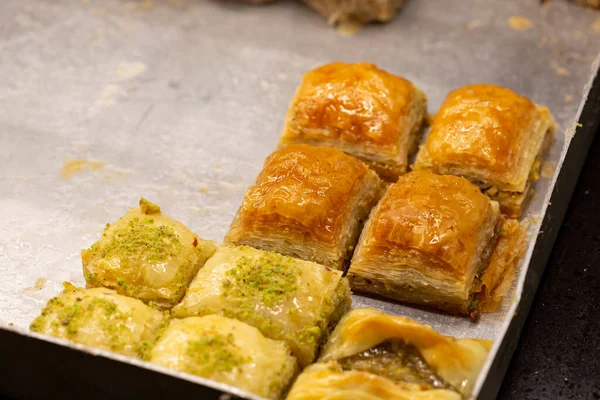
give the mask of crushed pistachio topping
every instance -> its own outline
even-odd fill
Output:
[[[203,336],[196,340],[189,342],[186,350],[187,364],[187,368],[188,372],[198,375],[203,376],[221,372],[228,372],[252,360],[239,354],[240,349],[235,343],[233,334],[223,335],[216,332],[203,332]]]
[[[168,327],[170,322],[170,315],[168,311],[163,311],[163,317],[156,334],[150,339],[139,341],[137,348],[138,356],[144,360],[149,360],[151,351],[157,341],[161,338],[165,331]]]
[[[314,344],[319,342],[323,332],[319,326],[311,326],[303,328],[299,335],[299,341],[303,343]]]
[[[66,333],[67,337],[71,338],[77,334],[80,328],[87,325],[92,320],[101,321],[101,327],[107,335],[108,343],[111,350],[117,350],[122,349],[126,344],[123,339],[130,333],[126,323],[130,315],[119,310],[117,304],[110,300],[103,298],[94,298],[87,302],[82,303],[82,298],[77,297],[72,304],[65,304],[60,298],[56,297],[49,301],[47,306],[43,310],[41,314],[30,324],[30,330],[40,332],[48,319],[49,320],[51,329],[56,332],[62,327]],[[104,318],[98,319],[101,314]]]
[[[156,214],[160,213],[160,211],[161,211],[159,206],[143,198],[141,198],[139,202],[140,207],[143,213],[147,215]]]
[[[228,279],[224,280],[222,286],[222,297],[256,298],[268,307],[272,307],[297,290],[298,278],[302,271],[291,259],[275,253],[267,253],[257,258],[242,256],[237,262],[235,267],[227,271],[226,275]]]
[[[103,246],[95,244],[89,249],[94,255],[102,258],[113,257],[125,258],[134,256],[137,257],[143,257],[150,262],[162,262],[166,260],[170,257],[175,257],[182,251],[183,246],[179,238],[175,233],[172,227],[164,225],[154,225],[154,220],[150,218],[146,218],[142,220],[136,217],[128,223],[127,227],[120,229],[114,231],[111,239]]]

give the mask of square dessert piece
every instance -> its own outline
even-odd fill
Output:
[[[88,346],[100,348],[132,357],[146,358],[148,352],[167,320],[163,313],[148,306],[139,300],[119,295],[113,290],[102,288],[87,289],[87,290],[71,288],[51,299],[38,317],[31,324],[29,328],[33,331],[65,339]]]
[[[140,199],[140,208],[132,209],[113,224],[107,224],[101,238],[88,249],[81,252],[84,274],[88,287],[105,287],[113,289],[121,294],[137,298],[146,302],[151,302],[164,308],[170,308],[182,299],[186,289],[198,270],[215,251],[217,246],[212,242],[201,239],[184,225],[161,212],[158,206],[144,199]]]
[[[179,320],[173,320],[151,351],[150,362],[169,368],[203,377],[234,386],[269,399],[278,399],[297,371],[296,359],[291,355],[288,345],[283,342],[265,338],[258,329],[236,320],[214,315],[200,317],[191,317]]]
[[[299,144],[279,149],[268,157],[254,185],[246,192],[243,202],[225,238],[226,243],[237,245],[246,245],[315,262],[332,268],[341,269],[350,258],[364,221],[382,194],[381,179],[359,160],[333,148]]]
[[[423,131],[427,100],[425,95],[409,81],[382,70],[372,64],[364,63],[350,64],[338,62],[322,66],[306,73],[289,106],[280,145],[295,143],[332,146],[360,159],[369,165],[385,180],[394,181],[402,174],[406,172],[409,154],[416,148]]]
[[[244,246],[245,247],[220,247],[215,254],[198,273],[182,302],[173,309],[173,314],[179,318],[187,316],[217,314],[236,319],[258,328],[267,338],[285,341],[290,347],[300,366],[304,367],[313,361],[320,346],[329,331],[351,305],[349,284],[340,271],[332,270],[318,264]]]
[[[401,301],[435,307],[453,313],[467,314],[474,318],[478,315],[476,290],[480,290],[479,279],[486,269],[500,233],[502,221],[498,203],[483,195],[478,187],[463,178],[447,175],[438,175],[425,171],[414,171],[400,177],[397,183],[393,184],[370,216],[360,239],[348,273],[352,288],[357,291],[373,293]]]
[[[537,178],[537,171],[545,154],[551,145],[555,126],[552,116],[546,107],[535,104],[528,99],[502,87],[481,84],[468,86],[455,90],[449,94],[433,120],[431,130],[417,157],[415,169],[430,169],[436,173],[462,176],[478,186],[489,196],[500,203],[502,212],[512,218],[519,218],[531,191],[531,183]]]
[[[460,400],[470,398],[473,386],[484,364],[492,345],[490,340],[462,338],[458,339],[440,334],[429,326],[420,324],[406,317],[389,315],[374,309],[362,308],[353,310],[344,316],[333,332],[319,358],[319,362],[310,366],[298,377],[287,398],[289,400],[346,399],[431,399]]]

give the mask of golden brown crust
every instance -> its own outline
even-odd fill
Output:
[[[489,265],[485,272],[481,278],[481,291],[479,297],[480,304],[479,309],[484,312],[492,312],[498,309],[504,297],[509,290],[516,276],[516,269],[523,256],[526,249],[527,237],[527,221],[520,222],[513,219],[505,219],[498,242],[491,257]]]
[[[320,356],[319,363],[310,367],[299,377],[288,398],[295,399],[312,399],[311,393],[320,393],[322,398],[344,398],[341,394],[354,394],[352,398],[371,399],[379,398],[392,399],[458,399],[455,390],[467,398],[470,394],[475,380],[484,363],[492,344],[490,340],[470,339],[457,339],[439,334],[430,327],[404,317],[388,315],[378,310],[362,308],[353,310],[344,316],[335,329]],[[343,371],[337,363],[345,358],[353,356],[389,340],[400,341],[415,348],[426,363],[432,368],[434,372],[448,383],[454,390],[423,387],[416,388],[409,382],[394,382],[384,377],[355,370]],[[311,375],[312,379],[306,379],[306,374]],[[426,392],[428,396],[419,397]],[[351,393],[353,387],[357,392]]]
[[[337,62],[322,66],[306,73],[290,104],[281,141],[282,145],[293,143],[305,143],[327,145],[338,148],[361,159],[372,167],[386,179],[394,180],[406,170],[408,156],[415,137],[420,135],[426,110],[426,96],[408,80],[395,76],[368,63],[349,64]]]
[[[401,177],[396,184],[392,185],[371,216],[358,244],[348,275],[353,289],[377,293],[394,299],[433,306],[452,312],[467,313],[475,277],[486,267],[497,238],[500,227],[500,217],[498,203],[489,200],[477,187],[460,177],[436,175],[426,171],[414,171]]]
[[[473,182],[485,186],[494,186],[501,190],[523,192],[527,184],[529,173],[546,135],[553,131],[554,123],[548,108],[534,104],[528,99],[504,88],[492,85],[481,84],[467,86],[454,90],[449,94],[434,119],[430,133],[417,158],[416,168],[430,168],[436,172],[463,176]]]
[[[247,192],[242,205],[225,239],[229,244],[243,244],[305,259],[340,269],[348,253],[348,249],[355,244],[363,222],[381,194],[381,183],[376,174],[360,161],[334,148],[299,144],[285,147],[271,154],[266,160],[264,166],[255,183]]]

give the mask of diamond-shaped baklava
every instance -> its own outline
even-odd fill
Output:
[[[161,212],[158,206],[144,199],[140,199],[140,208],[132,209],[113,224],[107,224],[101,238],[88,249],[81,252],[84,274],[88,287],[105,287],[113,289],[121,294],[137,298],[167,308],[172,307],[183,297],[185,290],[199,269],[214,252],[217,247],[212,242],[201,239],[184,225]]]
[[[409,154],[416,148],[423,130],[423,124],[426,113],[426,97],[420,90],[407,80],[384,71],[372,64],[364,63],[350,64],[338,62],[322,66],[306,73],[289,106],[280,145],[286,145],[292,143],[305,143],[335,147],[362,160],[372,168],[385,180],[395,181],[400,175],[406,172]]]
[[[350,258],[364,221],[382,193],[382,184],[378,176],[359,160],[333,148],[300,144],[279,149],[268,157],[254,185],[248,190],[225,239],[227,243],[235,245],[246,245],[311,261],[333,268],[342,269],[346,261]]]
[[[82,289],[71,288],[51,299],[38,317],[30,324],[30,330],[70,340],[74,342],[115,352],[128,356],[145,358],[149,350],[164,324],[167,320],[161,312],[148,306],[139,300],[119,295],[114,291],[106,288]]]
[[[185,317],[195,315],[218,314],[237,319],[258,328],[266,337],[287,342],[302,368],[314,360],[317,350],[328,332],[350,306],[350,291],[348,281],[342,277],[342,272],[330,269],[318,264],[244,246],[242,247],[220,247],[196,276],[182,302],[173,309],[173,314],[177,317]]]
[[[498,239],[503,221],[497,203],[481,193],[478,187],[463,178],[449,175],[438,175],[425,171],[414,171],[400,177],[397,183],[392,185],[372,213],[361,236],[348,273],[352,288],[358,291],[378,294],[397,300],[439,308],[453,313],[468,314],[475,319],[478,314],[476,290],[480,289],[479,280],[487,266]]]
[[[492,344],[490,340],[472,339],[457,339],[439,334],[430,327],[404,317],[388,315],[374,309],[355,309],[348,313],[339,323],[320,356],[318,363],[310,366],[298,377],[288,396],[288,400],[345,399],[373,399],[390,400],[405,399],[424,400],[428,399],[459,400],[469,397],[476,379],[486,359]]]
[[[430,169],[436,173],[462,176],[478,186],[489,196],[500,203],[502,212],[513,218],[519,218],[532,190],[531,185],[536,178],[540,164],[552,141],[555,126],[552,116],[546,107],[535,104],[527,98],[519,95],[508,89],[492,85],[481,84],[462,87],[450,93],[434,118],[430,132],[425,143],[420,149],[415,166],[416,169]]]
[[[283,342],[265,338],[258,329],[236,320],[214,315],[200,317],[190,317],[179,320],[173,320],[151,351],[150,361],[165,367],[211,379],[240,388],[269,399],[279,399],[282,392],[287,386],[297,370],[296,360],[291,354],[288,345]]]

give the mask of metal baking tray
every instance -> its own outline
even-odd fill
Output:
[[[492,338],[496,343],[476,385],[475,396],[486,400],[495,396],[514,349],[595,130],[600,103],[597,55],[600,50],[600,14],[566,1],[553,0],[542,6],[538,0],[411,0],[391,24],[366,26],[350,37],[328,26],[320,16],[293,0],[260,7],[215,0],[3,0],[0,9],[0,305],[0,392],[20,398],[43,398],[55,395],[91,398],[169,398],[179,395],[226,399],[234,395],[253,398],[236,389],[102,351],[31,333],[26,328],[47,301],[61,290],[63,281],[84,285],[79,252],[95,241],[105,223],[116,219],[144,195],[203,237],[221,241],[246,189],[261,169],[263,159],[275,148],[288,102],[305,71],[331,61],[367,61],[414,81],[429,96],[429,111],[434,114],[448,91],[469,83],[494,83],[511,88],[550,108],[559,124],[555,142],[526,217],[531,218],[530,243],[513,289],[498,312],[484,315],[477,325],[466,319],[354,295],[354,306],[372,306],[394,314],[406,315],[451,336]]]

